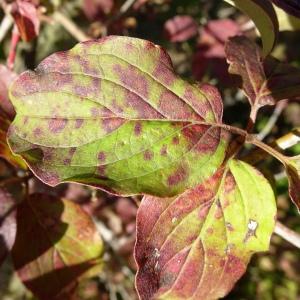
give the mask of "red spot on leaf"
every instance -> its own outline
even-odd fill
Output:
[[[34,136],[37,137],[41,136],[43,132],[42,133],[42,129],[38,127],[39,128],[35,128],[33,131]]]
[[[174,137],[173,136],[172,143],[172,144],[177,145],[179,144],[179,140],[178,136]]]
[[[149,150],[146,150],[144,153],[144,159],[147,160],[147,161],[152,159],[153,157],[153,152]]]
[[[84,120],[82,119],[76,119],[75,124],[75,128],[78,129],[81,127],[84,122]]]
[[[140,73],[135,67],[131,66],[130,66],[126,68],[119,65],[116,65],[114,68],[115,72],[119,75],[120,79],[124,85],[130,89],[134,89],[136,93],[140,95],[146,99],[148,98],[149,90],[149,85],[148,81],[145,76]]]
[[[101,151],[101,152],[98,153],[98,160],[101,161],[105,161],[106,157],[105,153]]]
[[[62,131],[66,126],[68,121],[67,119],[52,119],[48,122],[48,126],[49,130],[53,133],[58,133]]]
[[[141,122],[137,122],[135,125],[134,130],[135,135],[137,136],[141,135],[142,129],[142,123]]]
[[[66,158],[65,160],[64,158],[64,162],[63,160],[64,165],[70,165],[71,163],[71,159],[70,158]]]
[[[125,120],[120,118],[109,118],[101,120],[100,119],[100,123],[104,130],[108,133],[109,133],[115,130],[124,124]]]
[[[186,168],[182,166],[180,166],[173,174],[168,177],[168,184],[169,186],[173,186],[178,184],[184,181],[188,178],[188,173]]]

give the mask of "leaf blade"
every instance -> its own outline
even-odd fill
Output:
[[[17,116],[9,134],[9,142],[14,152],[22,155],[36,175],[51,186],[63,181],[75,181],[87,184],[92,184],[114,193],[130,194],[143,193],[162,195],[174,195],[195,184],[215,171],[223,161],[228,137],[226,132],[216,126],[221,122],[223,109],[220,95],[213,87],[205,85],[200,87],[188,84],[174,74],[170,58],[163,49],[147,41],[124,37],[111,37],[98,41],[91,41],[79,44],[70,51],[54,54],[41,63],[35,72],[25,72],[14,83],[11,90],[11,99],[16,108]],[[210,161],[210,167],[204,168],[206,161]],[[40,105],[38,111],[33,109],[36,105]]]
[[[55,197],[39,194],[33,194],[18,207],[17,216],[17,222],[18,230],[15,244],[12,251],[13,261],[18,274],[25,285],[36,295],[41,299],[52,299],[71,287],[76,281],[84,277],[88,277],[94,272],[98,271],[101,266],[101,257],[103,250],[103,246],[102,241],[96,230],[95,226],[88,215],[76,204],[66,200],[61,200]]]
[[[274,218],[276,211],[275,201],[273,192],[267,181],[252,167],[242,162],[233,160],[229,162],[229,170],[223,178],[224,170],[220,170],[211,178],[203,184],[177,197],[164,199],[146,196],[139,209],[137,217],[137,241],[135,251],[135,257],[139,267],[136,282],[141,299],[215,299],[225,296],[244,272],[247,264],[253,252],[268,250],[271,234],[275,224]],[[245,184],[250,179],[255,181],[255,193],[250,191]],[[266,193],[262,194],[260,188],[264,187]],[[239,192],[242,187],[243,197]],[[265,209],[264,213],[259,209]]]

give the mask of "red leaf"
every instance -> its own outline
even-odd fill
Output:
[[[274,58],[270,56],[265,59],[264,60],[261,54],[261,48],[252,41],[243,36],[231,38],[226,44],[225,50],[228,62],[230,66],[229,71],[231,74],[236,75],[240,80],[240,84],[251,105],[254,117],[259,108],[268,105],[274,105],[280,100],[299,97],[300,93],[300,69],[280,62]]]
[[[25,1],[26,0],[18,0],[12,4],[12,12],[11,12],[17,26],[22,39],[28,42],[35,38],[39,33],[40,25],[40,21],[38,17],[38,14],[37,9],[33,3]]]
[[[164,299],[210,300],[223,298],[230,291],[237,280],[242,276],[253,253],[268,250],[271,236],[275,225],[276,205],[273,191],[269,183],[257,170],[243,162],[231,160],[225,169],[219,169],[210,179],[174,198],[161,198],[149,196],[144,197],[137,213],[137,239],[135,247],[135,256],[138,267],[136,286],[141,300]]]
[[[100,19],[105,15],[109,14],[112,10],[114,5],[114,0],[84,0],[83,5],[83,10],[85,14],[89,20],[95,20],[100,18]]]
[[[183,16],[176,16],[172,19],[170,19],[165,23],[164,28],[165,34],[168,40],[172,42],[182,42],[187,40],[197,35],[198,31],[198,26],[195,20],[190,16],[186,15],[181,15]]]
[[[197,80],[201,80],[204,75],[208,72],[214,77],[218,78],[222,84],[226,85],[230,83],[230,78],[227,71],[228,67],[225,57],[225,50],[224,52],[225,43],[228,38],[239,34],[240,32],[239,26],[233,21],[229,19],[223,20],[216,20],[210,21],[202,28],[198,48],[193,61],[193,74]]]

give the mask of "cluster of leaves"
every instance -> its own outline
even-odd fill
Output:
[[[223,100],[217,88],[209,84],[193,84],[176,75],[170,58],[164,49],[149,41],[130,37],[112,36],[80,43],[70,50],[53,54],[42,61],[34,71],[27,71],[18,76],[4,66],[0,69],[6,78],[1,83],[1,109],[0,154],[20,172],[13,188],[11,181],[2,181],[0,191],[0,263],[10,252],[16,270],[26,287],[40,299],[70,299],[80,279],[97,275],[103,266],[103,242],[92,219],[78,204],[56,196],[29,192],[28,179],[34,176],[52,187],[64,182],[75,182],[122,196],[145,195],[138,209],[135,255],[137,265],[136,288],[141,299],[217,299],[225,296],[244,273],[253,253],[268,250],[276,219],[276,206],[274,193],[270,183],[257,168],[239,158],[240,151],[244,145],[251,144],[259,147],[282,163],[288,175],[290,195],[295,205],[300,209],[300,155],[289,157],[259,140],[251,132],[256,121],[258,111],[263,107],[277,104],[281,100],[298,98],[300,94],[300,70],[293,66],[282,63],[269,55],[275,45],[279,30],[278,18],[270,1],[234,0],[229,2],[250,16],[261,33],[263,50],[253,41],[242,35],[239,27],[231,21],[215,21],[202,28],[198,59],[216,69],[215,59],[226,59],[231,73],[249,101],[251,108],[248,125],[245,130],[223,123]],[[39,34],[39,24],[42,2],[19,0],[7,7],[15,21],[15,33],[28,42]],[[188,15],[174,17],[165,23],[165,35],[171,42],[182,42],[198,35],[198,24]],[[90,20],[112,13],[115,7],[113,1],[84,1],[84,11]],[[297,17],[298,9],[294,2],[273,1]],[[228,33],[224,36],[219,30],[225,25]],[[28,249],[28,242],[33,238],[36,242]],[[137,1],[135,9],[139,9],[143,1]],[[198,70],[198,78],[204,75]],[[206,45],[214,44],[213,50]]]

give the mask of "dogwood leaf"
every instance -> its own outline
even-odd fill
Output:
[[[182,192],[188,187],[194,186],[214,173],[223,161],[225,157],[228,133],[218,127],[222,122],[222,101],[217,90],[209,85],[196,86],[184,81],[175,75],[170,59],[163,49],[147,41],[126,37],[110,37],[102,40],[81,43],[69,51],[54,54],[42,62],[34,72],[28,71],[19,76],[11,87],[11,99],[18,113],[9,133],[9,143],[14,152],[22,155],[36,175],[47,184],[54,185],[64,181],[74,181],[99,187],[111,192],[126,195],[140,193],[152,194],[162,196],[172,196]]]
[[[136,284],[141,299],[200,299],[205,300],[222,298],[231,290],[235,282],[242,276],[253,253],[268,250],[271,235],[275,225],[276,205],[273,191],[269,183],[256,169],[241,161],[231,160],[225,169],[221,169],[205,182],[177,197],[164,199],[149,196],[145,196],[137,213],[137,239],[135,253],[138,269]]]
[[[299,69],[280,62],[274,58],[270,57],[264,60],[261,55],[260,49],[256,44],[245,37],[240,36],[231,38],[227,43],[225,49],[227,60],[230,65],[229,72],[241,77],[241,87],[249,100],[253,110],[256,111],[260,108],[266,105],[273,105],[280,100],[297,97],[300,95],[300,71]]]
[[[271,3],[267,0],[225,0],[225,1],[241,10],[251,18],[257,27],[261,35],[262,40],[263,44],[263,53],[266,57],[272,50],[276,42],[278,33],[279,31],[279,27],[277,18],[276,13]]]
[[[17,234],[15,243],[12,252],[13,261],[18,274],[25,285],[40,299],[52,299],[71,289],[74,284],[79,280],[93,275],[101,270],[101,259],[103,248],[102,241],[91,218],[82,209],[79,205],[67,200],[63,200],[43,194],[34,194],[20,204],[17,211]]]

